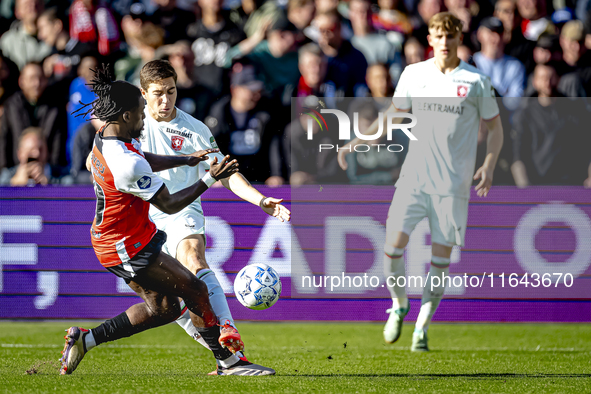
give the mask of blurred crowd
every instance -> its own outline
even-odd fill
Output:
[[[318,152],[319,141],[344,146],[345,142],[315,126],[314,133],[325,133],[311,141],[306,138],[307,117],[291,99],[321,96],[324,105],[359,115],[359,129],[367,127],[388,104],[391,97],[404,66],[433,57],[427,41],[429,19],[438,12],[449,11],[462,20],[464,27],[460,57],[489,75],[502,105],[505,140],[494,183],[519,186],[572,184],[591,186],[590,153],[586,147],[589,106],[586,99],[591,90],[591,0],[395,0],[100,0],[1,0],[0,9],[0,184],[11,185],[91,183],[89,173],[83,168],[95,134],[102,124],[71,115],[76,109],[94,99],[87,85],[97,64],[110,64],[115,77],[139,85],[139,70],[152,59],[168,59],[177,72],[177,107],[207,124],[222,151],[237,158],[247,179],[272,186],[320,183],[391,184],[396,180],[406,152],[357,152],[348,156],[349,169],[342,172],[336,161],[336,151]],[[484,158],[486,134],[479,135],[479,155]],[[398,142],[407,148],[407,138]]]

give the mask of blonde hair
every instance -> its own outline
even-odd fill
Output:
[[[448,33],[457,34],[462,32],[462,24],[461,20],[449,12],[442,12],[433,16],[429,21],[428,30],[437,30],[441,29],[444,33]]]

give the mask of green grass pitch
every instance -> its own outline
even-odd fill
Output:
[[[0,391],[10,393],[39,392],[75,393],[80,392],[114,393],[120,392],[163,393],[247,392],[268,393],[297,392],[439,392],[591,392],[591,324],[432,324],[430,331],[430,353],[413,354],[409,350],[413,326],[406,323],[401,339],[395,345],[386,345],[381,338],[382,325],[366,323],[240,323],[239,328],[247,348],[247,356],[253,361],[276,368],[278,375],[265,377],[222,377],[205,375],[215,367],[213,357],[174,324],[152,330],[109,344],[102,345],[90,351],[71,376],[58,376],[58,362],[63,344],[64,329],[75,323],[67,322],[0,322]],[[93,327],[97,322],[87,323],[83,327]]]

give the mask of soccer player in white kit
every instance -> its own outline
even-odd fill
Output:
[[[389,343],[397,341],[400,335],[403,320],[410,308],[405,288],[396,286],[396,278],[405,275],[404,249],[414,228],[424,217],[428,218],[431,232],[432,252],[431,266],[423,292],[421,307],[414,330],[411,351],[428,351],[427,329],[444,293],[445,284],[432,283],[432,278],[448,276],[451,252],[454,245],[464,245],[471,181],[481,179],[475,189],[479,197],[487,196],[492,184],[493,171],[503,142],[503,132],[498,107],[489,78],[477,69],[460,60],[457,55],[457,49],[461,42],[462,22],[449,12],[435,14],[430,20],[428,40],[434,51],[434,58],[406,67],[398,83],[389,112],[407,112],[412,110],[418,122],[411,132],[418,140],[411,140],[387,219],[384,265],[384,271],[393,302],[389,318],[384,328],[384,340]],[[484,163],[474,174],[478,134],[481,118],[488,128],[487,151]],[[349,151],[342,148],[339,152],[339,164],[344,169],[348,168],[345,158]],[[379,126],[376,120],[364,134],[375,135]],[[348,145],[353,146],[362,141],[356,138]]]
[[[199,150],[217,148],[215,140],[207,126],[176,107],[176,73],[170,62],[163,60],[156,60],[146,63],[140,73],[140,79],[142,95],[147,100],[145,127],[141,144],[144,151],[163,155],[189,154]],[[208,286],[210,301],[220,323],[222,332],[220,342],[237,353],[243,361],[248,362],[242,353],[243,343],[236,328],[223,290],[213,271],[209,267],[205,259],[205,222],[200,200],[198,199],[175,215],[168,215],[152,206],[150,210],[150,216],[159,230],[165,231],[168,238],[162,250],[171,256],[175,257]],[[223,185],[244,200],[260,206],[263,211],[281,221],[290,221],[290,211],[281,204],[282,200],[264,196],[252,186],[239,172],[230,177],[221,181]],[[215,156],[219,162],[224,156],[219,153],[209,153],[209,160],[189,169],[180,168],[159,172],[158,174],[172,193],[182,189],[204,176]],[[194,326],[184,308],[183,315],[176,321],[191,336],[203,345],[207,347]],[[233,374],[218,365],[218,370],[211,373],[220,375]],[[259,369],[254,369],[244,375],[256,375]]]

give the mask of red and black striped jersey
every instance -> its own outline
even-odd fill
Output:
[[[141,149],[139,141],[113,137],[104,137],[101,129],[96,135],[91,157],[95,191],[97,199],[96,214],[91,230],[92,245],[101,264],[106,267],[118,265],[131,259],[148,244],[158,230],[149,217],[150,200],[164,185],[162,180],[154,174]]]

